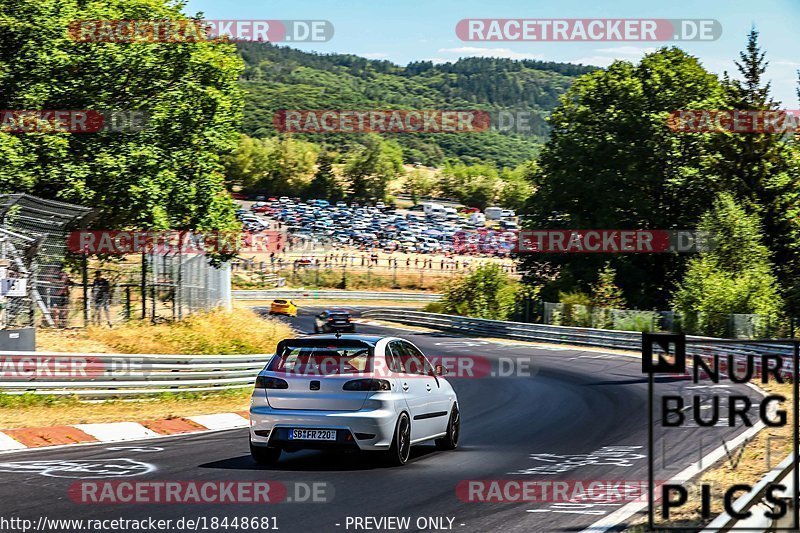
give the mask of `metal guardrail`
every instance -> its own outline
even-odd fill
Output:
[[[372,309],[362,312],[362,316],[405,324],[459,333],[470,336],[480,335],[488,337],[505,338],[526,341],[554,343],[638,351],[642,349],[642,332],[623,331],[548,325],[492,320],[398,309]],[[716,353],[730,354],[736,357],[768,353],[792,356],[792,347],[787,345],[777,345],[765,342],[743,345],[733,343],[712,345]],[[690,341],[687,346],[687,353],[701,355],[708,352],[712,349],[711,345],[694,345]],[[698,342],[719,340],[687,335],[686,340]]]
[[[611,348],[639,351],[642,347],[642,333],[499,321],[403,310],[374,309],[362,312],[362,316],[463,334],[531,341]],[[768,353],[791,357],[794,349],[788,345],[776,345],[768,342],[737,345],[733,343],[696,344],[703,341],[714,342],[720,339],[687,336],[687,347],[687,354],[701,356],[713,349],[716,353],[729,355],[735,358]],[[768,505],[763,501],[766,488],[771,483],[789,479],[783,498],[791,501],[794,491],[790,476],[793,468],[793,456],[789,456],[777,467],[771,471],[748,493],[740,497],[734,504],[734,510],[745,511],[755,507]],[[724,532],[734,530],[769,531],[774,527],[794,527],[791,523],[772,522],[761,513],[753,513],[748,520],[738,520],[725,513],[711,522],[704,531]]]
[[[276,298],[311,299],[346,300],[380,300],[432,302],[440,300],[443,295],[435,293],[393,292],[361,291],[331,290],[309,290],[298,289],[294,290],[233,290],[233,298],[237,300],[268,300]]]
[[[0,392],[17,395],[27,393],[67,396],[72,395],[87,399],[96,398],[146,396],[165,393],[198,392],[214,392],[222,390],[252,387],[256,376],[272,355],[265,354],[247,355],[213,355],[91,354],[44,352],[0,352]]]
[[[738,498],[733,504],[733,510],[737,513],[744,513],[758,507],[762,507],[764,511],[773,511],[773,507],[763,499],[770,484],[780,483],[786,486],[786,490],[777,492],[773,495],[786,502],[788,511],[784,517],[774,520],[769,518],[762,512],[753,512],[749,518],[740,520],[727,513],[722,513],[704,528],[702,532],[722,532],[746,530],[752,532],[766,532],[778,528],[788,530],[794,527],[792,510],[793,506],[794,485],[793,481],[794,459],[794,454],[790,454],[782,462],[769,472],[755,485],[751,491]]]
[[[166,393],[207,392],[251,387],[257,374],[272,356],[267,354],[241,355],[86,354],[46,352],[0,352],[0,392],[7,394],[34,394],[73,395],[83,398],[135,397]],[[387,308],[364,311],[361,316],[463,334],[467,336],[481,336],[639,351],[642,346],[642,333],[500,321]],[[299,298],[334,298],[346,294],[355,299],[386,299],[385,292],[295,291],[233,291],[246,296],[239,299]],[[739,498],[734,505],[735,510],[740,511],[764,505],[764,492],[769,483],[789,479],[793,468],[791,455],[763,478],[751,492]],[[703,531],[725,531],[746,527],[753,531],[765,531],[783,524],[766,523],[762,513],[755,513],[749,521],[738,521],[726,514],[720,515]],[[713,349],[719,353],[726,353],[735,357],[767,353],[792,354],[792,347],[765,342],[737,346],[733,344],[714,344]],[[426,293],[390,293],[422,301],[433,301],[442,295]],[[698,346],[689,343],[686,352],[701,354],[713,345]],[[794,490],[790,480],[784,495],[790,500]],[[699,337],[686,337],[689,341],[718,340]]]

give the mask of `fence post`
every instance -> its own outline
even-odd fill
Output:
[[[177,307],[177,316],[178,320],[182,320],[182,300],[183,296],[182,287],[182,250],[180,245],[177,252],[177,281],[174,296],[174,303],[173,308]]]
[[[154,283],[151,287],[151,323],[155,324],[156,320],[157,305],[156,304],[156,287]]]
[[[141,287],[142,309],[141,317],[144,321],[147,317],[147,307],[146,303],[147,299],[146,291],[147,285],[147,264],[146,253],[142,251],[141,258]]]
[[[89,317],[88,286],[88,263],[87,254],[83,253],[81,261],[82,278],[83,300],[83,315],[84,327],[88,327]]]
[[[131,320],[131,289],[130,285],[126,284],[125,287],[126,302],[125,305],[125,316],[126,320]]]

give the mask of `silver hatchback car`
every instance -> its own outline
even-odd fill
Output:
[[[423,353],[409,341],[400,338],[357,335],[320,335],[311,337],[284,340],[280,342],[272,359],[257,377],[250,408],[250,448],[253,458],[260,464],[275,464],[283,450],[288,452],[304,449],[329,449],[381,451],[390,464],[401,465],[407,463],[412,445],[433,439],[439,449],[454,449],[459,445],[460,417],[456,393],[444,377],[445,371],[441,366],[433,367]]]

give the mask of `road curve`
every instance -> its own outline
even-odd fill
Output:
[[[431,444],[415,447],[410,463],[400,468],[386,468],[375,457],[337,456],[311,451],[283,455],[277,468],[258,468],[249,457],[246,430],[234,430],[135,442],[28,451],[0,456],[0,497],[5,516],[29,519],[36,524],[42,515],[50,519],[180,518],[273,517],[283,532],[390,531],[579,531],[625,504],[579,505],[564,503],[501,503],[465,502],[457,497],[455,488],[461,481],[483,479],[546,480],[646,480],[647,459],[647,387],[638,358],[577,349],[479,341],[442,333],[423,333],[359,323],[359,331],[406,337],[430,355],[478,355],[495,361],[531,360],[534,369],[529,376],[450,379],[459,396],[462,419],[461,447],[455,452],[438,452]],[[326,483],[334,495],[325,503],[284,502],[270,505],[234,504],[102,504],[75,503],[68,495],[69,487],[81,479],[94,479],[86,464],[118,464],[120,460],[147,464],[147,470],[124,481],[279,481],[291,487],[296,483]],[[355,529],[353,517],[410,517],[409,528],[376,527]],[[677,471],[697,460],[695,448],[667,444],[669,468]],[[585,455],[611,446],[631,449],[621,458],[610,460]],[[307,333],[313,328],[308,310],[292,321],[296,328]],[[735,430],[716,428],[702,430],[703,439],[731,436]],[[665,390],[679,390],[688,383],[682,380],[665,380],[657,385]],[[689,443],[701,437],[698,428],[685,428],[680,443]],[[444,517],[441,527],[415,522],[424,517]],[[658,466],[656,477],[664,480],[673,472]],[[543,467],[563,466],[558,473],[543,474]],[[77,531],[52,527],[46,531]],[[49,461],[51,471],[38,461]]]

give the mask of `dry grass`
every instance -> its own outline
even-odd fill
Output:
[[[82,330],[54,331],[42,330],[38,332],[37,349],[43,351],[77,351],[101,353],[210,354],[239,354],[268,353],[273,350],[279,340],[293,334],[290,327],[279,320],[262,318],[252,310],[236,306],[231,312],[221,310],[195,314],[181,321],[153,325],[146,321],[135,321],[110,328],[95,326]]]
[[[95,327],[79,330],[41,330],[37,332],[37,350],[44,351],[95,353],[226,354],[271,353],[281,339],[293,335],[291,328],[285,323],[275,319],[264,319],[250,309],[236,307],[231,311],[215,311],[193,315],[179,322],[152,325],[148,322],[131,322],[113,328]],[[84,403],[70,397],[65,398],[43,395],[0,395],[0,427],[10,428],[152,419],[247,410],[250,388],[246,389],[205,394],[188,394],[162,395],[154,399],[131,401],[118,400],[102,402]]]
[[[46,405],[0,408],[0,428],[6,429],[89,423],[99,423],[171,418],[215,413],[244,411],[248,409],[251,389],[244,389],[240,391],[201,396],[189,396],[163,397],[153,400],[131,401],[111,401],[99,403],[84,403],[67,399]]]
[[[723,512],[722,497],[725,490],[735,484],[742,483],[753,486],[770,470],[778,465],[792,450],[792,420],[791,409],[793,394],[792,385],[788,383],[778,384],[774,383],[764,384],[758,383],[759,387],[768,393],[783,395],[787,400],[782,407],[787,411],[788,423],[781,427],[768,427],[759,432],[743,449],[729,450],[730,457],[727,456],[690,483],[688,487],[690,505],[671,510],[669,527],[682,527],[688,532],[701,530],[707,521],[702,520],[700,514],[700,486],[708,483],[711,487],[711,512],[713,517]],[[633,532],[645,531],[646,516],[637,521],[624,531]]]
[[[424,302],[412,301],[397,301],[389,299],[383,300],[349,300],[321,299],[291,299],[301,311],[304,307],[322,308],[327,307],[405,307],[419,310],[422,306]],[[267,307],[271,304],[272,300],[234,300],[234,307],[240,308],[255,307]]]

